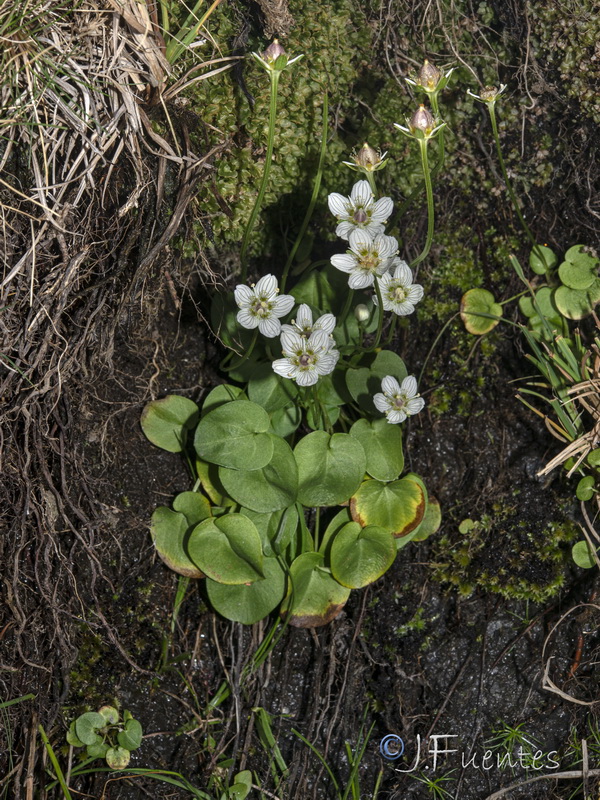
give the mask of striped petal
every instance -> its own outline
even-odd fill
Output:
[[[280,335],[281,331],[281,324],[278,319],[271,317],[266,317],[259,320],[258,327],[261,334],[268,338],[274,338]]]
[[[382,381],[382,390],[385,394],[390,396],[394,396],[400,393],[401,389],[399,384],[397,380],[392,376],[385,376]]]

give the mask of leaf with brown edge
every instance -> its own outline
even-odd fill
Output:
[[[365,480],[350,501],[350,509],[353,520],[357,522],[363,527],[374,525],[389,531],[397,538],[405,537],[417,528],[424,516],[426,505],[425,493],[420,485],[415,479],[405,477],[401,479],[387,483],[374,480]]]

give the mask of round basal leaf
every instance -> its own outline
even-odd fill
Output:
[[[334,538],[341,529],[347,524],[352,521],[349,508],[344,507],[332,518],[322,535],[318,552],[325,556],[325,563],[329,563],[331,544]]]
[[[193,526],[211,516],[211,507],[208,499],[198,492],[187,491],[179,494],[173,499],[173,509],[177,512],[183,513],[187,521],[189,526]]]
[[[576,490],[576,495],[579,500],[584,502],[590,500],[594,494],[594,490],[595,480],[593,476],[586,476],[579,481]]]
[[[423,541],[438,531],[442,520],[440,504],[438,500],[433,496],[429,496],[426,510],[421,522],[415,531],[412,542]]]
[[[342,406],[348,399],[347,392],[345,389],[345,383],[339,371],[335,371],[334,373],[321,377],[316,385],[317,389],[317,395],[322,404],[329,407]]]
[[[559,286],[555,291],[554,296],[554,300],[557,307],[561,314],[569,319],[575,320],[579,320],[589,315],[600,300],[600,280],[596,278],[591,286],[585,290],[578,290],[572,289],[564,285]]]
[[[234,470],[219,466],[219,477],[228,495],[245,507],[260,513],[266,513],[286,508],[295,502],[298,489],[298,470],[294,456],[289,445],[279,437],[271,435],[273,446],[272,457],[269,463],[261,469],[249,470]]]
[[[239,400],[217,408],[206,415],[200,422],[196,430],[194,444],[197,453],[203,460],[234,469],[260,469],[270,461],[273,454],[273,436],[269,434],[270,420],[266,411],[258,405],[249,401]]]
[[[268,556],[275,554],[281,554],[289,544],[298,526],[298,509],[294,505],[285,509],[269,513],[258,513],[246,508],[241,508],[240,512],[252,521],[260,535],[264,554]]]
[[[568,249],[565,255],[565,261],[566,261],[580,267],[585,268],[591,271],[596,270],[600,264],[600,260],[597,258],[589,254],[584,252],[584,245],[576,245]]]
[[[530,253],[529,260],[529,264],[533,272],[540,275],[544,275],[549,270],[553,269],[558,264],[558,258],[554,252],[548,247],[544,245],[536,245]]]
[[[262,566],[263,560],[260,536],[253,523],[244,515],[231,513],[215,519],[211,518],[202,522],[193,529],[188,542],[188,551],[190,558],[205,575],[220,583],[234,585],[253,582],[262,577]]]
[[[69,729],[66,735],[66,740],[68,744],[74,747],[82,747],[86,745],[80,740],[75,731],[75,720],[70,725]]]
[[[323,567],[324,559],[320,553],[304,553],[296,558],[291,566],[288,593],[282,607],[282,613],[292,626],[304,628],[314,627],[325,625],[338,615],[349,597],[350,590],[340,585]]]
[[[384,481],[395,480],[400,474],[404,466],[404,460],[402,446],[402,434],[400,426],[388,424],[386,419],[380,419],[370,422],[365,419],[359,419],[351,428],[350,435],[357,439],[362,445],[366,455],[366,472],[377,480]]]
[[[217,408],[235,400],[242,396],[242,399],[246,399],[242,389],[236,386],[226,384],[222,384],[211,390],[204,400],[202,406],[201,415],[204,416],[211,411]]]
[[[200,578],[204,575],[190,559],[187,553],[187,548],[190,530],[190,526],[184,514],[180,512],[176,512],[166,507],[158,507],[152,515],[150,528],[154,545],[160,557],[167,566],[179,574],[191,578]]]
[[[409,478],[403,478],[390,483],[384,483],[374,480],[366,480],[351,499],[350,508],[353,519],[362,526],[375,525],[391,532],[396,537],[404,537],[413,532],[423,519],[426,505],[426,499],[422,488],[416,481]]]
[[[299,406],[293,405],[290,407],[278,410],[271,415],[271,431],[282,438],[286,438],[296,431],[300,424],[302,419],[302,413]]]
[[[169,452],[181,452],[186,442],[188,431],[196,425],[199,415],[198,406],[192,401],[186,398],[175,395],[169,395],[162,399],[150,402],[144,409],[141,418],[141,427],[147,438],[155,445]]]
[[[298,390],[295,382],[281,377],[274,372],[271,363],[259,365],[253,372],[248,384],[248,393],[249,399],[271,413],[294,404],[298,394]]]
[[[535,292],[535,298],[534,313],[530,316],[540,315],[550,321],[561,322],[561,316],[554,302],[554,290],[550,287],[543,287]]]
[[[500,322],[499,318],[502,314],[502,307],[496,302],[492,293],[484,289],[475,288],[466,292],[461,299],[460,311],[460,315],[467,331],[475,335],[482,335],[491,331]],[[491,315],[499,319],[489,318]]]
[[[105,719],[107,724],[117,724],[119,720],[119,713],[117,709],[112,706],[107,705],[101,707],[97,712]]]
[[[138,749],[141,745],[142,741],[142,727],[138,720],[131,719],[127,721],[124,731],[119,732],[117,739],[120,746],[125,749],[131,751]]]
[[[106,753],[105,758],[109,767],[116,770],[123,770],[128,766],[131,756],[129,751],[121,747],[116,747],[114,748],[109,748]]]
[[[101,758],[105,758],[107,753],[109,749],[109,745],[102,741],[96,744],[87,746],[86,751],[88,758],[93,759]]]
[[[593,259],[589,259],[592,263],[591,267],[584,263],[573,263],[569,261],[565,261],[558,267],[558,275],[562,283],[570,288],[578,290],[584,290],[589,288],[595,280],[597,271]]]
[[[195,462],[196,472],[204,490],[214,505],[222,507],[230,506],[234,506],[235,502],[231,498],[227,497],[225,490],[221,483],[218,473],[218,466],[215,464],[211,464],[200,459],[196,458]]]
[[[298,499],[304,505],[310,507],[337,505],[347,501],[360,484],[366,470],[366,457],[362,444],[349,435],[337,433],[330,436],[326,431],[315,431],[299,441],[294,450],[294,454],[298,467],[299,486],[298,491]]]
[[[396,546],[394,538],[390,532],[376,526],[369,526],[362,528],[357,522],[350,522],[339,531],[332,543],[330,556],[332,576],[341,584],[352,589],[361,588],[375,581],[387,571],[396,558]]]
[[[381,391],[381,382],[384,377],[391,376],[397,379],[400,383],[408,374],[403,360],[395,353],[383,350],[374,357],[370,354],[363,360],[358,368],[351,368],[346,371],[346,383],[351,396],[364,410],[371,414],[378,414],[373,402],[373,396]]]
[[[600,466],[600,448],[598,448],[593,450],[588,454],[587,459],[588,464],[593,467],[597,467]]]
[[[102,741],[101,737],[98,735],[98,731],[104,728],[107,723],[104,717],[100,714],[96,712],[87,712],[78,717],[75,723],[75,733],[78,739],[85,745],[92,745]]]
[[[585,569],[593,568],[596,564],[594,554],[587,541],[583,540],[576,543],[572,548],[572,558],[576,565]]]
[[[284,596],[286,579],[283,571],[276,558],[264,558],[262,566],[265,578],[259,579],[248,585],[227,585],[206,579],[207,594],[214,609],[227,619],[245,624],[252,624],[262,619],[278,606]]]

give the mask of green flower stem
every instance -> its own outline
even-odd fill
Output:
[[[443,127],[438,133],[439,149],[439,157],[437,162],[431,172],[432,177],[436,177],[443,167],[445,162],[445,142],[444,138],[445,130]],[[431,96],[431,103],[433,114],[436,120],[439,120],[440,116],[437,93],[433,93]]]
[[[342,325],[346,318],[350,310],[354,294],[354,289],[349,289],[346,299],[345,304],[337,320],[339,325]]]
[[[317,506],[315,509],[314,536],[313,534],[315,551],[318,551],[320,542],[319,543],[320,529],[320,507]]]
[[[376,186],[374,178],[374,175],[372,171],[366,171],[365,174],[369,183],[372,192],[375,197],[377,193],[376,190]]]
[[[524,295],[529,294],[531,290],[527,289],[507,299],[500,302],[498,302],[498,305],[502,306],[514,300],[518,299]],[[537,288],[542,288],[542,286],[538,286]],[[542,285],[545,286],[546,284]]]
[[[423,174],[426,192],[428,219],[427,235],[425,245],[419,256],[411,262],[410,266],[413,268],[427,257],[433,240],[434,222],[434,206],[431,173],[429,168],[427,150],[428,141],[425,139],[418,139],[420,149]]]
[[[296,253],[302,241],[315,208],[321,183],[324,159],[326,154],[327,136],[328,108],[328,96],[326,92],[324,96],[321,145],[316,173],[310,202],[301,226],[284,268],[280,284],[282,294],[285,289],[288,273]]]
[[[269,73],[271,84],[269,122],[267,148],[262,179],[258,194],[245,231],[241,247],[240,258],[242,266],[241,279],[242,283],[246,281],[247,271],[247,252],[251,233],[262,205],[269,177],[272,161],[276,118],[278,85],[280,72],[272,69]]]
[[[390,344],[393,338],[397,324],[398,316],[394,313],[390,326],[387,337],[383,344],[384,347]]]
[[[248,349],[244,355],[235,363],[228,367],[223,367],[221,362],[220,368],[227,372],[237,369],[250,358],[257,341],[259,332],[257,327],[254,331],[253,336]]]
[[[377,297],[379,317],[378,318],[378,324],[375,342],[369,350],[375,350],[379,345],[381,338],[383,323],[384,314],[383,301],[379,284],[375,277],[374,283]]]
[[[490,117],[499,162],[504,181],[511,201],[514,209],[519,219],[521,225],[531,244],[534,249],[537,247],[537,243],[521,212],[516,195],[508,176],[502,153],[495,111],[495,106],[494,102],[486,103]]]

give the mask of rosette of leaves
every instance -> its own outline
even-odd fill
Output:
[[[131,752],[139,748],[142,742],[142,726],[127,710],[123,711],[122,718],[117,707],[107,705],[102,707],[96,712],[86,712],[73,721],[66,736],[68,744],[74,747],[85,747],[88,758],[93,759],[103,758],[111,769],[120,770],[125,769],[130,762]]]
[[[293,625],[303,628],[326,624],[340,612],[352,591],[377,580],[393,563],[398,549],[412,539],[424,538],[439,527],[439,505],[428,500],[423,481],[413,474],[400,478],[404,465],[401,429],[381,419],[359,419],[346,433],[310,429],[312,420],[307,414],[309,432],[299,435],[291,412],[298,407],[298,388],[259,363],[255,367],[244,391],[230,384],[217,387],[206,396],[201,409],[191,403],[186,418],[169,413],[169,398],[159,402],[160,420],[149,403],[142,416],[143,430],[151,419],[152,442],[187,442],[186,460],[194,467],[195,491],[179,493],[170,507],[158,507],[152,516],[151,531],[156,550],[167,565],[182,575],[205,579],[206,592],[214,609],[229,619],[251,625],[276,609]],[[349,370],[345,383],[335,375],[317,386],[326,409],[339,409],[347,395],[363,406],[368,406],[368,392],[381,386],[381,377],[392,374],[401,379],[407,374],[403,362],[396,354],[382,352]],[[316,509],[327,524],[322,536],[306,524],[316,518]]]

